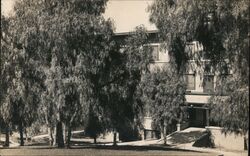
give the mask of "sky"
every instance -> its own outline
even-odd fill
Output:
[[[114,24],[116,28],[115,32],[119,33],[122,32],[127,32],[132,31],[136,28],[135,27],[143,24],[147,29],[148,30],[156,30],[155,26],[149,22],[149,14],[147,11],[148,6],[154,1],[152,0],[109,0],[107,4],[106,13],[105,11],[104,16],[106,19],[110,18],[114,20]],[[13,5],[16,0],[1,0],[1,6],[2,14],[5,15],[11,14],[13,11]]]
[[[7,15],[13,11],[13,7],[14,3],[16,0],[1,0],[1,12],[3,15]]]
[[[142,24],[149,30],[156,30],[155,26],[149,22],[149,14],[147,11],[148,6],[154,1],[151,0],[110,0],[107,5],[106,11],[104,15],[105,18],[112,18],[115,22],[116,32],[128,32],[134,30],[135,27]]]

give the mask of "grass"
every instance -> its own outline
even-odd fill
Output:
[[[64,148],[59,149],[54,147],[49,147],[49,140],[46,136],[42,138],[33,139],[29,142],[25,142],[25,146],[21,147],[11,148],[0,148],[0,156],[9,156],[7,155],[16,156],[72,156],[92,156],[96,155],[100,156],[109,155],[113,156],[118,155],[127,155],[132,156],[130,155],[136,156],[147,155],[145,156],[154,155],[167,155],[171,156],[175,155],[186,156],[196,155],[203,156],[214,156],[218,154],[213,153],[199,152],[190,150],[180,149],[175,148],[172,146],[155,145],[147,146],[132,146],[124,145],[114,146],[99,144],[95,145],[89,142],[89,138],[85,141],[81,140],[82,141],[71,141],[71,145],[72,145],[70,149]],[[75,137],[82,138],[81,134],[75,134],[74,138]],[[190,137],[194,135],[191,132]],[[190,141],[190,138],[186,140]]]
[[[212,153],[199,152],[193,151],[180,149],[176,149],[162,146],[115,146],[117,147],[111,146],[95,146],[81,147],[77,147],[69,149],[64,148],[62,149],[44,147],[38,146],[39,147],[32,146],[34,147],[11,148],[13,149],[1,149],[0,151],[0,155],[3,156],[11,155],[18,156],[65,156],[81,156],[92,156],[96,155],[100,156],[109,155],[130,155],[136,156],[147,155],[145,156],[152,155],[167,155],[171,156],[175,155],[186,156],[196,155],[203,156],[214,156],[218,154]]]

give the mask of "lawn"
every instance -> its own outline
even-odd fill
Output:
[[[176,149],[166,147],[158,146],[120,146],[116,147],[110,146],[105,146],[83,147],[77,147],[69,149],[61,149],[38,146],[27,146],[25,147],[20,148],[4,149],[0,149],[0,156],[5,156],[9,155],[18,156],[68,156],[92,156],[96,155],[100,156],[113,155],[127,155],[132,156],[130,155],[136,156],[147,155],[147,156],[151,155],[155,155],[184,156],[215,156],[219,154],[213,153],[197,152],[195,151]]]
[[[183,156],[216,156],[219,154],[213,153],[200,152],[194,151],[174,148],[173,146],[165,146],[157,144],[153,145],[138,146],[130,145],[120,145],[115,147],[110,145],[104,145],[103,141],[96,145],[92,144],[93,139],[82,138],[76,137],[80,140],[74,138],[71,142],[72,147],[69,149],[65,148],[61,149],[49,146],[49,142],[47,137],[41,136],[43,137],[34,137],[30,142],[26,142],[24,147],[0,148],[0,156],[6,156],[10,155],[15,156],[68,156],[92,156],[96,155],[100,156],[113,155],[124,155],[135,156],[148,155],[146,156],[153,155],[161,155],[178,156],[176,155]],[[104,143],[109,143],[108,141]]]

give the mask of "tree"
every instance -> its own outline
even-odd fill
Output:
[[[241,108],[249,106],[247,99],[248,92],[242,92],[248,90],[249,82],[249,68],[247,68],[249,64],[249,34],[248,30],[249,18],[249,4],[247,0],[243,0],[235,1],[231,0],[227,1],[209,0],[202,1],[196,0],[186,0],[180,1],[166,0],[168,1],[158,0],[153,3],[149,9],[151,14],[150,18],[151,22],[155,23],[158,28],[166,46],[172,52],[176,62],[180,68],[185,69],[190,55],[184,50],[188,42],[196,40],[202,44],[204,54],[210,59],[209,63],[218,73],[218,75],[223,75],[227,73],[227,71],[232,70],[234,79],[228,87],[234,88],[234,91],[230,91],[227,93],[227,97],[221,95],[221,91],[216,91],[215,95],[211,100],[213,104],[217,103],[215,110],[220,109],[230,114],[228,116],[223,113],[217,114],[215,118],[221,123],[225,130],[238,132],[237,128],[243,129],[243,134],[245,128],[248,127],[247,120],[239,120],[243,122],[228,122],[229,117],[237,117],[234,119],[241,119],[245,117],[249,117],[249,112]],[[243,116],[237,116],[236,110],[233,114],[231,108],[232,104],[240,99],[241,103],[234,105],[233,109],[240,111]],[[202,66],[201,55],[197,57],[198,67]],[[177,44],[181,45],[179,49],[174,48]],[[240,82],[235,81],[240,79]]]
[[[9,47],[5,45],[3,41],[3,37],[4,33],[2,33],[8,29],[8,19],[7,19],[3,16],[1,16],[1,43],[0,60],[0,94],[0,108],[3,108],[2,107],[4,100],[3,100],[6,93],[7,84],[4,78],[3,68],[5,60],[7,59],[6,56],[7,58],[6,54],[8,53],[9,49],[8,49]],[[0,112],[1,128],[5,128],[6,139],[5,142],[5,146],[9,146],[9,122],[5,120],[4,119],[4,115],[1,113]],[[2,109],[1,109],[0,110],[2,113]]]
[[[75,96],[75,95],[80,97],[88,91],[82,90],[81,94],[75,94],[74,88],[70,94],[67,90],[68,83],[79,86],[80,90],[84,88],[83,86],[92,78],[94,78],[103,65],[104,59],[108,59],[108,54],[111,42],[112,30],[112,26],[111,22],[104,19],[101,14],[104,12],[106,0],[98,1],[94,1],[90,0],[86,1],[79,0],[75,1],[63,1],[59,0],[47,1],[39,1],[26,0],[22,1],[17,1],[15,4],[14,11],[12,32],[13,36],[9,35],[11,39],[11,43],[13,43],[21,48],[26,50],[29,54],[28,59],[34,55],[30,54],[38,54],[33,56],[41,63],[40,66],[46,75],[44,83],[46,90],[45,96],[49,96],[49,106],[43,110],[50,112],[54,115],[47,119],[51,123],[57,124],[59,128],[57,132],[62,135],[61,123],[66,119],[68,121],[68,116],[72,117],[69,121],[74,120],[77,115],[74,114],[75,110],[69,109],[73,112],[64,112],[65,108],[71,104],[79,106],[84,105],[86,101],[80,102],[77,100],[73,102],[68,102],[68,98]],[[58,146],[64,147],[63,136],[58,135]]]
[[[94,138],[94,144],[98,143],[97,142],[97,138],[100,134],[104,132],[104,127],[105,127],[102,122],[99,118],[95,112],[94,114],[93,108],[90,108],[89,110],[88,117],[88,121],[86,122],[85,129],[85,133],[91,137]]]
[[[115,42],[113,36],[113,26],[110,20],[105,20],[102,15],[105,8],[106,0],[98,1],[87,0],[83,2],[83,0],[69,1],[54,0],[52,1],[38,1],[26,0],[15,3],[15,13],[13,17],[13,22],[17,23],[13,29],[14,34],[21,34],[16,42],[20,47],[28,49],[28,52],[34,52],[41,65],[40,66],[46,75],[44,83],[45,89],[42,102],[41,109],[45,116],[45,120],[48,125],[54,124],[58,125],[56,132],[61,135],[57,135],[58,146],[64,147],[61,124],[65,122],[70,130],[71,122],[75,120],[77,116],[82,115],[75,109],[82,110],[92,108],[98,117],[103,116],[102,121],[110,121],[111,129],[116,129],[128,120],[131,123],[134,119],[136,108],[133,104],[135,97],[136,87],[141,74],[146,65],[143,60],[150,62],[145,58],[145,54],[141,55],[141,47],[144,43],[133,38],[129,43],[133,43],[133,47],[127,49],[125,53],[119,53],[119,44]],[[136,37],[142,37],[145,41],[145,34],[139,32]],[[108,111],[112,112],[110,117],[103,114]],[[87,110],[86,113],[92,112]],[[71,90],[71,86],[74,86]]]
[[[225,59],[229,59],[229,64],[239,64],[235,56],[239,57],[239,59],[247,58],[248,32],[249,5],[247,0],[233,1],[234,0],[226,1],[219,1],[215,0],[211,1],[188,0],[180,1],[166,0],[168,1],[157,0],[150,6],[149,10],[151,14],[150,17],[151,22],[155,23],[160,32],[161,37],[164,39],[164,42],[169,51],[174,53],[178,52],[173,49],[174,45],[179,43],[183,48],[179,49],[180,57],[176,58],[177,64],[186,63],[188,57],[182,57],[184,56],[188,56],[187,51],[183,51],[188,42],[196,40],[200,42],[203,46],[203,50],[211,61],[211,64],[221,71],[225,63]],[[183,64],[181,68],[185,67]]]
[[[108,126],[108,131],[114,131],[114,140],[113,145],[116,145],[116,133],[123,131],[124,125],[131,127],[131,125],[137,125],[136,119],[137,121],[143,109],[143,105],[138,95],[138,90],[142,75],[148,70],[149,63],[151,56],[150,49],[144,45],[148,45],[147,37],[148,38],[146,31],[144,27],[137,27],[135,32],[131,34],[131,36],[127,37],[123,43],[120,47],[123,48],[119,51],[115,51],[110,55],[112,59],[111,58],[110,68],[108,68],[108,72],[104,70],[107,74],[107,79],[103,81],[105,85],[103,85],[100,91],[101,96],[100,101],[102,103],[102,109],[104,112],[103,116],[107,119],[106,122]]]
[[[20,143],[22,147],[24,144],[23,135],[23,131],[25,127],[31,126],[32,122],[36,119],[37,112],[33,109],[37,107],[39,99],[38,93],[42,87],[41,81],[42,77],[41,70],[40,72],[39,64],[36,59],[37,55],[35,53],[31,53],[27,47],[23,47],[18,44],[18,40],[22,37],[22,34],[18,34],[15,29],[19,27],[17,23],[11,18],[6,18],[4,17],[2,25],[3,26],[2,33],[2,39],[4,52],[3,55],[4,61],[2,65],[1,75],[6,75],[5,77],[1,77],[2,83],[5,90],[3,98],[1,108],[1,113],[7,125],[18,125],[20,136]]]
[[[148,103],[149,114],[152,116],[153,123],[160,127],[160,129],[164,137],[164,144],[166,145],[167,141],[166,137],[167,133],[170,129],[171,126],[181,122],[183,118],[185,111],[183,106],[185,102],[185,85],[182,80],[180,76],[175,72],[171,71],[169,67],[166,66],[162,69],[156,68],[156,70],[150,73],[146,74],[142,81],[143,95],[142,99],[146,103]]]
[[[65,104],[63,107],[63,120],[65,123],[67,127],[67,137],[66,144],[67,142],[67,147],[70,147],[70,143],[72,128],[81,125],[82,121],[82,118],[86,118],[86,116],[87,114],[83,111],[87,109],[88,108],[85,108],[83,103],[81,103],[80,94],[80,92],[76,83],[68,82],[66,87],[65,85],[66,90],[65,91]]]
[[[244,149],[247,150],[247,137],[249,129],[249,87],[247,86],[240,86],[241,80],[239,77],[231,77],[229,78],[224,78],[221,83],[217,88],[218,88],[216,92],[210,99],[209,107],[211,108],[211,115],[212,119],[216,122],[223,128],[222,132],[226,134],[234,132],[234,133],[239,134],[244,136]]]

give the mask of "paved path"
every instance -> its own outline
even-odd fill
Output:
[[[20,144],[13,141],[10,139],[10,147],[18,147],[19,145]],[[0,136],[0,141],[5,141],[5,138],[1,137]],[[4,146],[0,145],[0,148]]]

